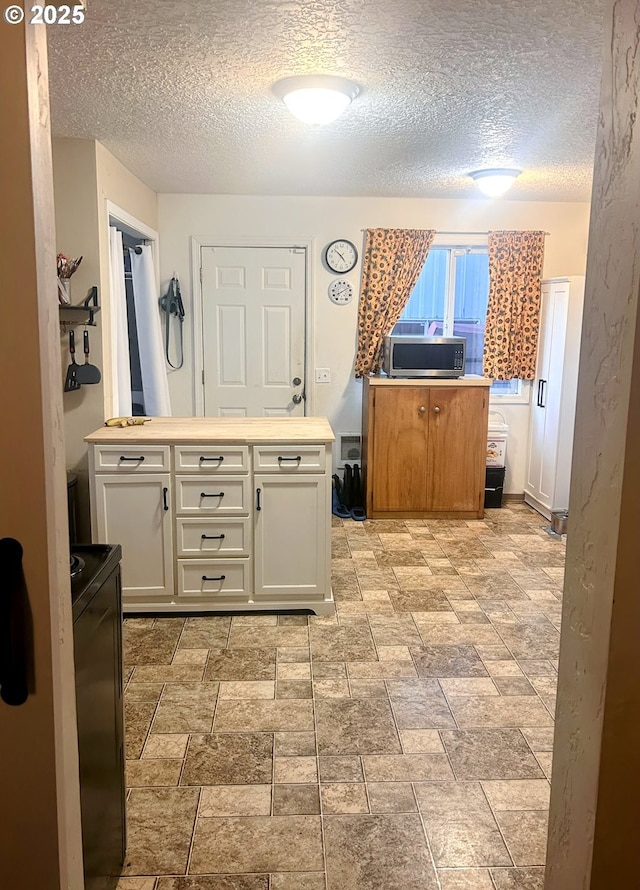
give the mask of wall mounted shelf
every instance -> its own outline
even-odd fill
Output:
[[[79,305],[59,304],[59,317],[60,323],[64,326],[86,325],[95,326],[95,316],[100,310],[98,303],[98,288],[94,285],[89,291],[83,303]]]

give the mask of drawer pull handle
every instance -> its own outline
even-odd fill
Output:
[[[200,496],[201,498],[214,497],[223,498],[224,496],[224,492],[216,493],[210,493],[201,492]]]
[[[202,540],[224,540],[225,538],[225,534],[215,535],[210,535],[202,534],[201,537]]]
[[[286,461],[291,461],[300,462],[302,458],[301,457],[301,456],[290,457],[284,456],[278,456],[278,462],[280,463]]]
[[[133,457],[121,455],[119,459],[121,461],[129,461],[142,462],[146,459],[145,458],[144,456]]]
[[[200,456],[199,459],[200,462],[211,461],[221,462],[224,460],[224,456],[220,455],[222,456],[214,456],[210,457],[204,456]]]
[[[169,509],[167,497],[168,493],[168,489],[167,487],[163,487],[163,507],[164,511],[168,511]]]
[[[202,581],[224,581],[226,577],[225,575],[209,577],[210,576],[203,575],[202,577]]]

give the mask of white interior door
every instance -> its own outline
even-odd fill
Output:
[[[286,247],[201,247],[204,416],[304,416],[304,387],[306,258],[304,248]]]

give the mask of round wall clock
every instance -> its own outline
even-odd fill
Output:
[[[343,305],[351,302],[353,295],[353,288],[350,282],[345,279],[337,279],[330,284],[328,290],[331,301],[339,305]]]
[[[324,253],[324,260],[327,266],[331,271],[342,274],[349,272],[355,267],[358,259],[358,254],[355,245],[350,241],[343,239],[337,239],[326,246]]]

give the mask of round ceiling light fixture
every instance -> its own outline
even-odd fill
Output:
[[[474,171],[468,174],[477,184],[480,190],[489,197],[496,198],[500,197],[508,191],[517,177],[521,174],[521,170],[513,168],[496,168]]]
[[[356,83],[342,77],[330,75],[304,75],[284,78],[273,85],[274,92],[285,104],[291,113],[304,123],[315,125],[327,124],[338,118],[361,90]]]

